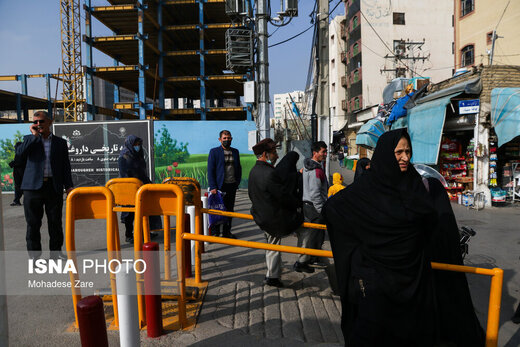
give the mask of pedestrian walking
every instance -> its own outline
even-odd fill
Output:
[[[357,161],[356,168],[354,176],[354,180],[356,180],[365,172],[370,169],[371,162],[369,158],[362,158]]]
[[[21,187],[22,182],[25,168],[26,164],[26,159],[22,158],[20,155],[16,154],[17,148],[23,143],[18,141],[15,145],[15,153],[14,160],[8,164],[13,170],[14,188],[15,192],[13,201],[9,206],[21,206],[21,198],[23,194]]]
[[[327,200],[328,184],[325,174],[325,171],[321,163],[326,159],[327,153],[327,145],[322,140],[311,144],[312,157],[304,159],[303,180],[303,211],[306,222],[317,223],[322,223],[320,214],[323,206]],[[311,228],[303,228],[297,231],[298,241],[298,247],[318,249],[321,249],[323,244],[325,235],[323,230],[319,230]],[[304,272],[311,273],[315,271],[312,266],[325,267],[325,264],[321,263],[317,258],[302,254],[294,264],[293,269],[298,272]]]
[[[343,178],[341,174],[336,172],[336,173],[333,174],[333,184],[330,188],[329,186],[328,195],[329,198],[340,191],[345,188],[344,184],[343,183]]]
[[[67,259],[61,251],[63,243],[62,213],[63,201],[63,191],[65,187],[67,195],[73,188],[73,184],[67,144],[65,140],[52,134],[51,130],[52,120],[45,111],[36,111],[33,116],[33,123],[30,127],[31,135],[26,135],[21,145],[17,147],[16,154],[21,158],[26,158],[26,165],[21,186],[24,196],[24,212],[27,225],[26,242],[29,255],[32,259],[40,258],[42,251],[40,230],[44,211],[47,217],[48,224],[50,257],[54,259]]]
[[[146,172],[146,167],[147,167],[142,146],[143,142],[142,139],[134,135],[129,135],[125,140],[124,147],[118,159],[119,172],[119,176],[123,178],[127,177],[140,179],[139,180],[144,184],[152,183]],[[134,243],[133,234],[135,212],[121,212],[121,221],[125,226],[125,241],[129,243]],[[149,222],[150,230],[157,230],[162,229],[162,224],[160,216],[149,216]],[[150,232],[150,237],[154,238],[159,235],[155,232]]]
[[[216,194],[218,190],[224,193],[223,200],[226,210],[230,212],[234,211],[236,192],[240,184],[242,173],[239,151],[235,148],[231,147],[232,139],[231,131],[226,130],[222,130],[219,135],[220,146],[211,149],[209,153],[207,167],[209,187],[211,194]],[[227,222],[222,225],[222,236],[229,238],[237,238],[231,233],[232,223],[232,219],[228,218]],[[212,230],[213,235],[220,236],[221,230]]]
[[[344,153],[342,148],[340,147],[339,151],[338,152],[338,159],[340,168],[343,168],[344,166],[344,157],[345,159]]]
[[[412,152],[410,137],[404,128],[382,134],[379,139],[372,158],[371,168],[346,189],[333,196],[325,205],[323,213],[330,238],[342,304],[342,329],[347,346],[431,346],[435,344],[437,316],[435,311],[430,260],[426,252],[430,238],[437,223],[437,214],[420,176],[410,163]]]
[[[303,215],[298,209],[302,207],[297,195],[298,175],[293,175],[292,165],[296,169],[295,155],[290,155],[277,171],[273,166],[278,158],[275,142],[268,137],[253,146],[253,152],[257,157],[257,161],[249,174],[248,191],[249,197],[252,203],[251,213],[255,222],[264,232],[268,244],[281,245],[281,239],[293,232],[303,223]],[[263,284],[280,288],[284,286],[280,279],[282,262],[280,252],[274,251],[266,251],[266,260],[267,272]]]

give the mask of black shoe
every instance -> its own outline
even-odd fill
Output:
[[[133,244],[134,242],[134,241],[133,237],[126,237],[126,242],[129,243]]]
[[[222,237],[234,239],[237,239],[235,235],[234,236],[231,232],[227,231],[229,232],[224,232],[222,233]]]
[[[154,239],[154,238],[158,237],[159,234],[156,232],[150,232],[150,239]]]
[[[314,273],[315,269],[310,267],[309,265],[305,263],[295,262],[293,266],[293,270],[297,272],[299,272]]]
[[[273,287],[282,288],[284,287],[284,284],[277,278],[271,278],[265,277],[264,281],[264,285],[273,286]]]
[[[21,203],[19,202],[13,202],[9,205],[12,206],[21,206]]]
[[[327,268],[328,264],[324,263],[325,262],[321,262],[317,260],[309,263],[308,266],[315,268],[323,269]]]
[[[66,260],[68,259],[67,255],[66,255],[60,251],[51,251],[50,254],[50,259],[55,260]]]

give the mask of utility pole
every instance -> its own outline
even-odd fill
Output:
[[[257,127],[259,130],[258,139],[261,140],[269,137],[270,128],[269,103],[269,83],[268,60],[268,39],[267,22],[268,18],[267,7],[267,0],[257,0],[257,17],[256,15],[258,32],[258,111],[257,115],[258,119]]]
[[[318,11],[318,46],[319,54],[318,69],[319,73],[318,86],[318,98],[317,103],[318,107],[317,111],[318,119],[318,135],[319,139],[325,142],[330,153],[331,134],[330,134],[330,126],[320,126],[323,124],[330,124],[329,93],[329,43],[328,39],[329,15],[329,0],[319,0]],[[329,177],[330,171],[329,158],[331,154],[327,155],[326,166],[326,176]]]

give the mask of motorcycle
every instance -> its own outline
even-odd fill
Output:
[[[459,243],[461,251],[462,258],[463,260],[468,253],[469,249],[468,241],[469,243],[470,238],[476,235],[476,233],[472,228],[465,226],[463,226],[459,228],[460,239]]]

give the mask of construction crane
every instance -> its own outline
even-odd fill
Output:
[[[83,121],[83,81],[81,51],[81,33],[80,0],[60,0],[61,43],[63,83],[63,99],[64,121],[66,122]]]

